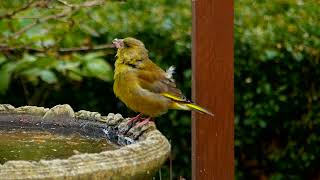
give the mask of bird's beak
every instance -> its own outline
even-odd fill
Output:
[[[117,39],[117,38],[113,40],[112,43],[113,44],[115,48],[120,49],[118,48],[123,48],[124,46],[124,44],[123,39]]]

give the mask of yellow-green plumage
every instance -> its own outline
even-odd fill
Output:
[[[168,74],[149,59],[147,50],[142,42],[136,39],[128,37],[122,40],[115,40],[114,43],[118,49],[116,57],[114,79],[114,92],[118,98],[122,101],[131,109],[151,117],[155,117],[165,113],[170,109],[191,110],[195,110],[212,115],[213,114],[189,101],[185,98],[179,89],[177,89],[173,79],[168,78]]]

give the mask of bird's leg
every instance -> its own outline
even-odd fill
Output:
[[[141,113],[136,116],[132,118],[128,121],[128,125],[129,123],[130,125],[137,121],[139,121],[141,118],[142,113],[141,115]]]
[[[145,119],[137,124],[136,127],[138,127],[148,124],[151,119],[151,117],[149,117]]]

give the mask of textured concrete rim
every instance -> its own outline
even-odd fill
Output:
[[[106,151],[99,153],[74,155],[66,159],[45,160],[35,161],[9,161],[0,166],[0,179],[146,179],[151,177],[150,175],[157,171],[166,160],[170,152],[170,145],[167,139],[153,126],[145,128],[135,143],[121,147],[122,148],[112,151]],[[98,112],[81,111],[74,113],[72,109],[69,105],[58,105],[50,109],[46,108],[31,106],[26,106],[15,108],[10,105],[0,105],[0,116],[16,116],[27,115],[40,118],[44,121],[49,118],[61,118],[66,119],[70,118],[70,121],[85,120],[92,121],[105,122],[107,126],[111,127],[116,125],[120,126],[119,122],[119,115],[110,114],[107,116],[101,116]],[[108,117],[113,115],[113,118]],[[134,132],[130,135],[134,135]]]

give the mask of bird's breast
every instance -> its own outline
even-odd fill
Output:
[[[136,112],[139,112],[152,117],[158,116],[166,112],[170,105],[171,101],[161,95],[157,93],[154,93],[142,88],[139,84],[139,80],[134,72],[120,72],[115,74],[114,81],[114,92],[119,99],[123,102],[131,109]]]

